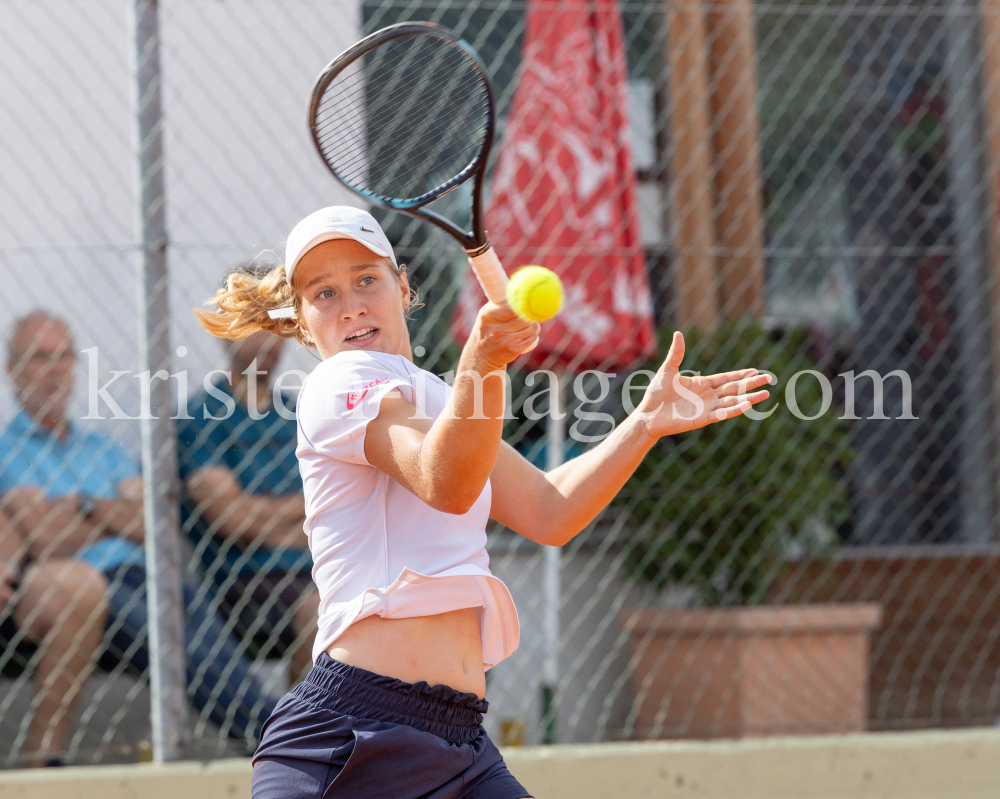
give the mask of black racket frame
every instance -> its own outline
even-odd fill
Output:
[[[372,204],[430,222],[457,239],[469,256],[481,255],[490,245],[483,225],[482,208],[482,191],[486,168],[495,133],[495,105],[493,89],[487,75],[485,65],[472,47],[460,37],[445,27],[430,22],[405,22],[392,25],[370,34],[336,57],[319,75],[313,86],[308,111],[308,123],[312,139],[323,162],[334,177],[349,189]],[[415,198],[401,199],[382,196],[353,185],[339,175],[323,154],[316,122],[319,106],[325,91],[343,70],[372,50],[389,41],[404,37],[422,35],[435,37],[455,44],[481,73],[486,92],[486,105],[485,134],[479,151],[466,167],[440,186]],[[471,232],[464,230],[442,215],[424,207],[471,179],[473,180],[471,196]]]

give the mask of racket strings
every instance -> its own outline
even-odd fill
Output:
[[[358,148],[358,142],[342,135],[346,129],[351,132],[360,132],[365,115],[356,108],[351,115],[337,114],[342,103],[334,103],[332,109],[324,102],[319,120],[321,126],[328,126],[330,116],[335,117],[335,124],[331,125],[328,133],[321,136],[320,143],[331,160],[337,162],[340,171],[348,171],[364,159],[363,148]],[[438,142],[437,148],[420,147],[414,152],[403,152],[398,154],[405,157],[435,155],[448,148],[462,135],[471,130],[479,118],[475,117],[457,130],[452,120],[447,118],[436,120],[435,115],[424,115],[418,127],[407,136],[416,142]],[[401,113],[405,115],[409,108],[395,108],[389,105],[366,121],[368,131],[378,130],[393,117]],[[453,88],[465,99],[481,82],[474,73],[467,72],[458,86]],[[392,131],[384,131],[371,143],[371,151],[376,152],[391,144]],[[387,178],[398,173],[398,169],[392,171],[382,170],[380,174],[369,174],[369,181],[383,181]],[[397,94],[404,91],[412,94],[412,86],[417,81],[411,79],[397,88]],[[356,153],[353,159],[344,158],[347,153]],[[331,141],[340,142],[332,148],[328,147]],[[390,165],[394,163],[381,160],[382,164]]]
[[[409,200],[420,199],[450,186],[475,163],[486,140],[490,102],[484,75],[462,49],[454,43],[432,37],[414,36],[383,43],[343,69],[322,92],[313,121],[319,151],[341,180],[356,189],[388,199]]]
[[[477,119],[454,131],[451,137],[443,139],[437,144],[430,141],[420,149],[407,151],[404,156],[408,162],[417,161],[436,161],[441,153],[449,150],[449,146],[455,140],[463,136],[466,131],[472,132],[482,123]],[[461,156],[465,156],[465,149],[469,149],[468,156],[461,159],[468,165],[478,153],[480,144],[474,147],[468,147],[458,152]],[[439,177],[439,185],[443,184],[447,179],[457,176],[449,174],[442,181],[440,171],[431,177]],[[463,168],[457,174],[465,173]],[[433,192],[433,188],[427,192]]]
[[[426,40],[422,40],[424,47],[412,47],[401,56],[395,53],[391,43],[367,54],[360,70],[353,70],[351,76],[358,87],[353,92],[347,93],[346,86],[335,91],[343,105],[351,106],[365,90],[366,86],[371,85],[383,92],[389,91],[397,96],[413,98],[420,96],[411,91],[414,85],[428,80],[428,75],[433,61],[442,61],[442,56],[455,55],[454,47],[442,52],[441,48],[426,47]],[[454,72],[457,65],[450,65],[449,71]],[[399,79],[400,73],[405,73],[403,81]],[[391,74],[386,74],[386,67],[391,68]],[[329,95],[332,87],[325,92]]]
[[[398,109],[386,106],[373,114],[366,115],[360,103],[354,103],[351,109],[352,113],[348,115],[341,112],[344,105],[344,95],[322,100],[317,115],[318,126],[330,129],[320,139],[320,143],[325,143],[342,131],[344,127],[356,129],[357,124],[367,123],[368,127],[378,127],[405,109]],[[469,73],[463,78],[478,86],[481,82],[473,73]],[[415,80],[400,88],[409,90]],[[354,99],[353,95],[346,101],[350,102]]]
[[[419,135],[408,138],[406,148],[394,146],[392,142],[386,142],[394,153],[376,162],[378,166],[370,173],[369,182],[374,186],[392,186],[403,182],[403,189],[392,192],[385,190],[378,193],[388,197],[395,196],[404,199],[414,196],[416,185],[425,184],[425,189],[419,196],[429,193],[455,175],[464,173],[481,149],[482,121],[476,118],[459,127],[449,124],[437,129],[420,131]],[[414,175],[414,164],[420,164],[424,174]],[[372,148],[372,152],[378,152],[384,148],[377,146]]]
[[[481,117],[473,117],[460,127],[450,123],[443,126],[443,131],[433,130],[418,130],[412,138],[418,149],[402,151],[396,154],[397,158],[438,160],[439,155],[463,140],[467,143],[459,151],[462,160],[468,163],[478,152],[481,142],[478,137],[466,137],[466,133],[474,133],[483,125]],[[320,145],[333,161],[337,163],[340,171],[349,171],[353,167],[366,161],[366,152],[351,145],[327,149],[326,145],[332,140],[338,140],[336,132],[332,131],[320,138]],[[368,177],[370,183],[379,184],[398,172],[400,162],[383,162],[386,168],[370,172]],[[373,143],[372,152],[378,152],[383,141],[381,138]],[[353,158],[345,158],[345,153],[357,151]],[[396,172],[391,173],[387,170],[394,167]],[[390,118],[372,123],[377,124]]]
[[[364,75],[355,70],[349,77],[340,82],[340,87],[335,90],[336,82],[326,89],[320,110],[333,106],[334,112],[340,107],[358,110],[358,116],[363,117],[365,108],[363,102],[366,84]],[[397,84],[397,91],[409,90],[424,78],[419,68],[422,65],[413,65],[418,68],[412,69],[412,74],[403,84]],[[348,85],[352,78],[357,87],[352,91],[348,91]],[[335,96],[332,91],[336,91]]]
[[[354,164],[344,160],[342,152],[355,150],[357,142],[343,136],[344,128],[351,130],[363,129],[365,121],[365,113],[356,107],[353,114],[344,118],[337,113],[342,105],[343,94],[330,100],[325,100],[321,103],[317,116],[318,127],[327,129],[327,132],[318,137],[319,145],[325,148],[330,141],[343,141],[343,145],[329,150],[330,157],[340,163],[342,168],[348,168]],[[367,129],[378,129],[399,113],[397,109],[386,107],[367,120]],[[382,141],[374,141],[372,150],[377,150]],[[478,83],[475,75],[467,74],[466,78],[471,78]],[[419,135],[425,131],[417,131]],[[409,89],[409,85],[402,88]]]

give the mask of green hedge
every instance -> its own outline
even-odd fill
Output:
[[[769,584],[789,547],[812,547],[833,541],[835,529],[848,518],[849,506],[845,474],[851,457],[848,423],[837,418],[837,403],[815,421],[800,420],[787,406],[785,392],[790,377],[803,370],[819,370],[809,351],[807,335],[796,331],[773,334],[754,324],[726,325],[710,336],[689,331],[683,368],[706,374],[751,366],[773,372],[779,380],[770,387],[771,398],[756,408],[761,411],[780,405],[766,420],[736,419],[661,440],[620,493],[614,504],[627,513],[635,533],[625,551],[631,575],[660,589],[671,583],[696,587],[702,603],[727,605],[764,602]],[[811,416],[821,408],[822,388],[814,376],[803,375],[797,381],[795,394],[802,414]],[[671,333],[664,331],[660,352],[665,354]]]

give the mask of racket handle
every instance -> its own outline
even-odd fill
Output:
[[[480,284],[489,300],[497,304],[506,302],[506,289],[509,279],[494,249],[490,246],[486,251],[476,256],[469,256],[470,264]]]
[[[480,284],[488,298],[497,305],[506,301],[506,290],[509,279],[495,251],[492,246],[478,256],[469,256],[469,262]],[[537,339],[533,344],[522,352],[527,352],[533,349],[537,344]]]

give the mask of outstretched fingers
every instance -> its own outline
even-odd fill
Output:
[[[715,388],[718,396],[731,396],[745,394],[753,390],[761,387],[770,384],[771,378],[766,374],[756,374],[756,370],[746,370],[752,374],[723,383]]]
[[[679,371],[685,352],[685,344],[683,336],[680,331],[675,331],[673,335],[671,346],[661,367],[661,371],[671,371],[675,372]]]
[[[743,414],[752,407],[752,403],[748,400],[744,400],[734,405],[726,407],[718,407],[713,413],[714,421],[722,421],[736,417]]]
[[[718,388],[728,383],[738,384],[740,381],[757,374],[758,369],[752,368],[738,370],[707,376],[705,379],[710,387],[714,388]]]
[[[713,413],[715,419],[720,421],[743,413],[751,407],[769,397],[769,391],[757,391],[752,393],[727,396],[718,398],[714,404]]]

